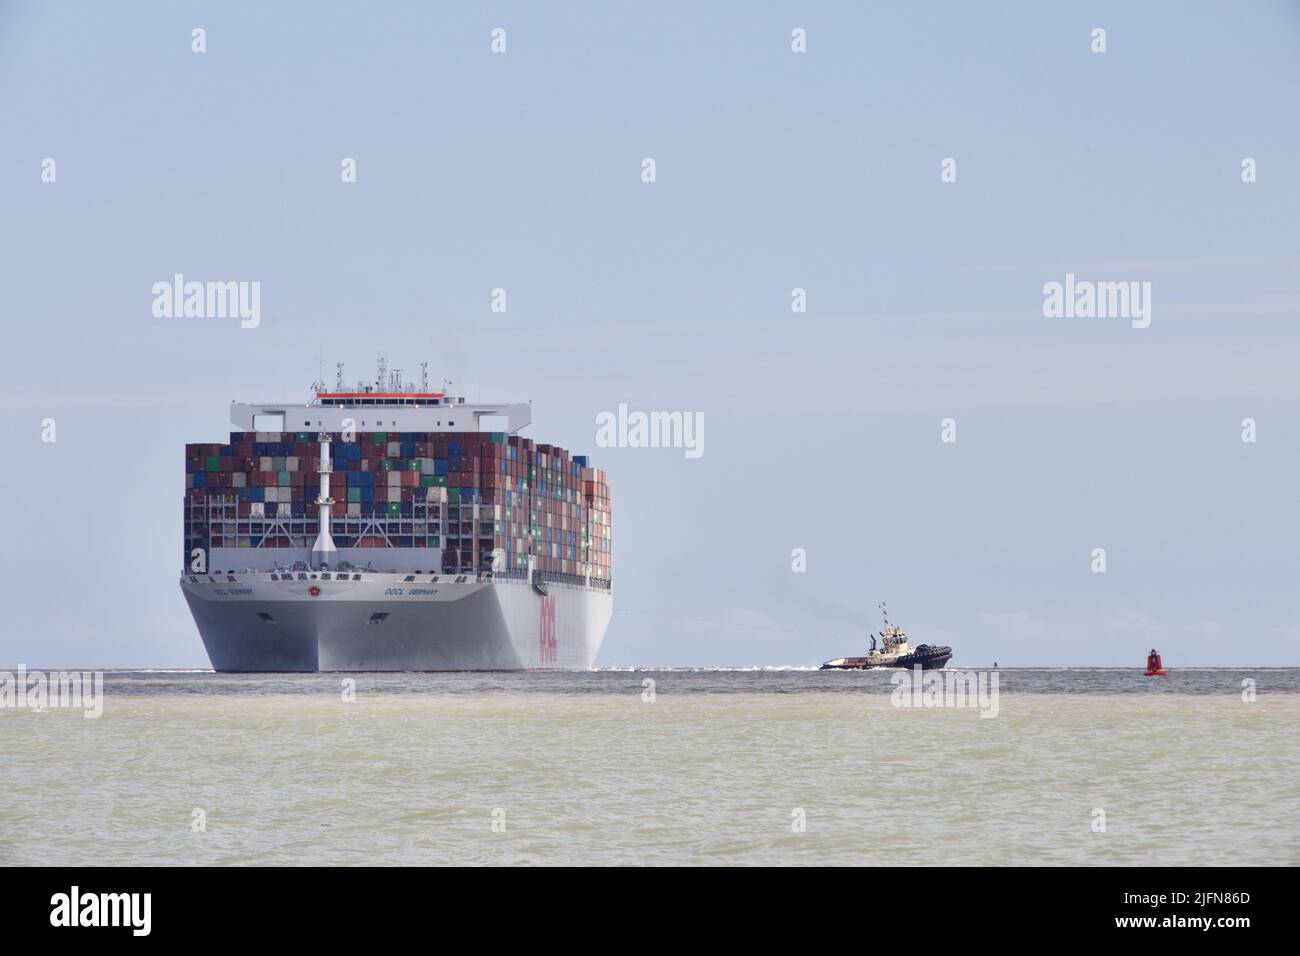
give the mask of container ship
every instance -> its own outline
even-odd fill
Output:
[[[531,404],[471,404],[446,389],[430,391],[426,364],[419,385],[407,384],[380,359],[376,381],[345,387],[341,364],[333,390],[317,381],[307,403],[232,403],[228,444],[187,444],[181,587],[214,669],[221,672],[398,671],[591,669],[613,612],[610,496],[606,476],[583,456],[518,435],[531,421]]]

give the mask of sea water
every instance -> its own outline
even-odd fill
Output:
[[[6,780],[0,799],[0,864],[794,864],[1300,864],[1300,669],[1175,669],[1165,678],[1143,678],[1139,669],[999,670],[996,717],[967,706],[898,706],[899,673],[778,670],[611,670],[581,673],[220,675],[209,672],[107,672],[100,718],[57,707],[0,709]]]

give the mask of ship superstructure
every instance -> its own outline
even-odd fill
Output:
[[[401,670],[591,668],[612,612],[610,498],[604,473],[558,446],[536,443],[517,433],[532,422],[529,404],[481,404],[429,387],[425,370],[418,386],[406,383],[381,360],[375,382],[343,386],[341,365],[333,389],[317,381],[307,403],[232,403],[230,443],[187,445],[183,590],[216,670]]]

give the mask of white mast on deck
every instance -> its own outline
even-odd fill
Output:
[[[332,469],[330,454],[330,437],[328,433],[322,432],[319,437],[320,443],[320,459],[319,463],[320,489],[316,503],[319,508],[319,526],[318,535],[311,552],[311,564],[314,569],[333,567],[337,554],[337,550],[331,535],[331,515],[333,500],[330,495],[330,476]]]

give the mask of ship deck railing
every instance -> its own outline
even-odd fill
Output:
[[[414,583],[415,579],[429,577],[429,583],[467,583],[474,581],[481,583],[493,580],[528,582],[530,573],[525,570],[479,571],[469,568],[417,571],[352,567],[348,569],[305,570],[290,568],[227,570],[216,569],[199,572],[188,569],[181,569],[180,577],[189,579],[193,583],[203,583],[201,579],[207,578],[209,583],[237,583],[237,575],[267,575],[277,579],[314,580],[364,580],[363,575],[401,575],[406,582]],[[549,585],[556,584],[600,590],[612,590],[612,581],[608,579],[590,578],[579,575],[535,572],[537,580]],[[453,578],[448,582],[440,582],[443,577]],[[218,577],[225,578],[225,582],[216,581]]]

